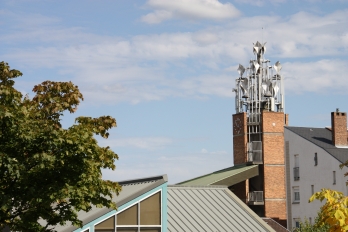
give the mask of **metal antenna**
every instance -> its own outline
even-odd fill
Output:
[[[270,60],[265,59],[264,55],[266,51],[266,42],[261,44],[257,41],[253,46],[254,59],[252,59],[246,67],[239,65],[238,70],[239,74],[235,81],[236,85],[234,91],[236,94],[235,104],[236,113],[246,112],[251,122],[258,124],[260,121],[260,117],[261,111],[266,110],[276,112],[284,112],[285,103],[284,100],[284,88],[283,77],[281,73],[282,66],[278,60],[274,65],[270,65]],[[257,128],[258,132],[259,128]],[[262,31],[263,33],[263,26]]]
[[[270,60],[265,59],[264,55],[266,51],[266,42],[261,44],[258,40],[253,46],[254,59],[251,59],[245,67],[240,64],[239,65],[237,70],[239,74],[235,81],[235,87],[232,92],[235,92],[235,107],[236,113],[240,113],[245,112],[247,117],[248,151],[248,162],[254,160],[254,155],[262,150],[262,142],[261,135],[262,131],[261,124],[261,115],[262,111],[279,112],[285,112],[285,105],[284,96],[285,94],[283,78],[281,74],[282,66],[278,60],[274,65],[270,65]],[[262,28],[262,41],[263,39],[263,26]],[[262,161],[262,153],[260,153],[260,158]]]

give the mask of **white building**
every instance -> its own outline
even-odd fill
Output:
[[[313,223],[321,206],[323,203],[317,200],[311,203],[307,202],[313,193],[320,191],[323,187],[343,192],[347,196],[348,190],[346,186],[347,179],[343,174],[348,172],[348,168],[339,169],[339,165],[348,160],[347,114],[337,111],[331,113],[331,119],[332,123],[331,128],[316,128],[294,127],[285,127],[284,133],[285,143],[286,171],[287,195],[287,215],[288,229],[298,226],[298,222],[306,218]]]

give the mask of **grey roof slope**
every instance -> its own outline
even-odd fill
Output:
[[[162,176],[157,176],[131,180],[117,182],[122,186],[122,190],[118,196],[114,195],[113,198],[116,203],[117,207],[120,207],[126,203],[147,192],[159,186],[168,181],[167,175],[160,175]],[[78,218],[83,221],[83,225],[84,225],[111,211],[114,210],[109,208],[104,207],[102,208],[98,208],[92,205],[92,209],[88,212],[82,211],[78,212]],[[77,229],[77,228],[70,224],[72,223],[68,223],[64,226],[58,225],[54,228],[59,232],[70,232]]]
[[[176,231],[180,232],[184,231],[197,232],[209,231],[207,232],[218,231],[233,231],[240,232],[247,231],[249,232],[256,231],[254,232],[275,231],[259,217],[246,205],[225,186],[182,186],[172,185],[168,187],[168,232],[172,232]]]
[[[230,186],[238,183],[245,180],[253,177],[259,175],[258,165],[252,165],[240,164],[228,168],[216,171],[212,173],[194,178],[183,182],[177,183],[177,185],[190,186],[198,186],[219,185],[223,185]]]
[[[339,148],[335,147],[332,143],[332,132],[329,130],[325,128],[319,128],[297,127],[288,127],[290,126],[284,128],[287,129],[293,132],[307,140],[322,148],[334,157],[339,161],[343,163],[347,161],[348,157],[348,149],[346,148]]]

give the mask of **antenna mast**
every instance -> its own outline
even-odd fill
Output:
[[[284,87],[283,78],[280,72],[282,67],[278,60],[272,67],[270,64],[270,60],[264,59],[264,54],[266,51],[266,42],[262,44],[257,41],[253,46],[254,59],[250,61],[248,67],[244,68],[240,63],[237,70],[240,76],[235,81],[236,87],[232,90],[236,93],[235,98],[235,107],[236,113],[246,112],[248,119],[248,134],[260,134],[260,127],[261,111],[266,110],[276,112],[284,112]]]

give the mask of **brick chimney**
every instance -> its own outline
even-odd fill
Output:
[[[331,121],[332,139],[333,145],[338,146],[336,147],[344,146],[348,146],[348,142],[347,123],[347,113],[345,112],[339,112],[339,110],[337,107],[336,112],[331,112]]]

